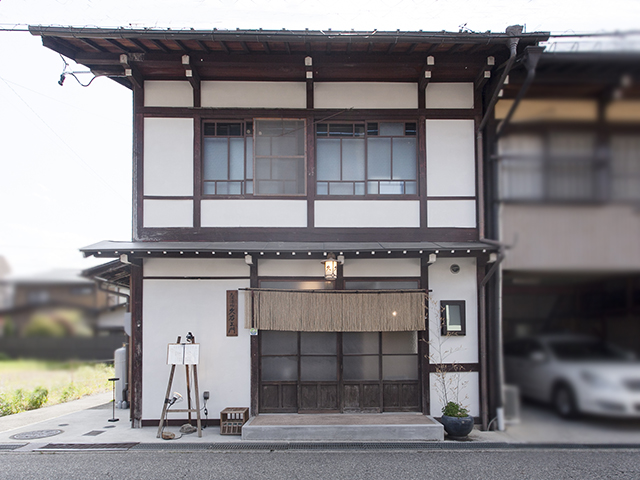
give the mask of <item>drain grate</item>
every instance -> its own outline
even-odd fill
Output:
[[[23,444],[0,444],[0,451],[8,451],[15,450],[24,446],[28,444],[25,443],[21,443]]]
[[[51,443],[37,449],[39,450],[128,450],[138,444],[135,443],[95,443],[91,444],[79,443]]]
[[[106,432],[103,430],[93,430],[84,434],[82,435],[84,436],[97,436]]]
[[[30,440],[44,438],[54,436],[64,432],[63,430],[57,429],[52,429],[50,430],[41,430],[26,432],[21,433],[10,436],[11,439],[20,440]]]

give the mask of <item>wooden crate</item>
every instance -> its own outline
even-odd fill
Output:
[[[221,435],[241,435],[242,427],[249,419],[249,408],[245,407],[227,407],[220,414],[220,421]]]

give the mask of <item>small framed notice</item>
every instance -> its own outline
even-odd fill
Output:
[[[167,364],[172,365],[198,365],[199,361],[199,344],[168,344]]]
[[[227,321],[226,336],[238,336],[238,290],[230,290],[226,292],[227,296]]]

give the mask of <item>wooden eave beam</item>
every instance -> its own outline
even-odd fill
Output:
[[[395,48],[397,44],[395,43],[391,43],[386,53],[388,54],[392,54],[395,49]]]
[[[119,56],[121,65],[124,67],[124,73],[127,78],[135,87],[139,88],[143,88],[144,80],[140,72],[136,66],[132,65],[129,58],[127,54],[123,54]]]
[[[268,42],[261,42],[262,45],[264,49],[267,54],[271,54],[271,50],[268,44]]]
[[[211,51],[202,40],[197,40],[196,42],[201,49],[207,54],[210,54],[211,52]]]
[[[228,47],[224,41],[220,41],[217,43],[219,43],[223,50],[226,54],[230,54],[230,51]]]
[[[418,43],[412,43],[406,53],[409,54],[413,53],[417,47],[418,45]]]
[[[120,44],[120,43],[113,39],[104,39],[111,45],[112,45],[121,52],[125,53],[129,53],[127,49]]]
[[[42,35],[42,41],[44,46],[53,50],[75,61],[75,60],[79,51],[69,45],[68,42],[60,40],[57,38]]]
[[[105,53],[110,52],[108,49],[98,44],[92,40],[90,39],[86,39],[81,38],[77,39],[79,40],[97,51]]]
[[[137,39],[132,38],[128,40],[145,53],[147,53],[151,50],[149,48],[144,45],[141,41]]]
[[[291,55],[291,50],[290,43],[288,42],[284,42],[285,48],[287,52],[287,54]]]
[[[167,48],[164,44],[159,41],[154,39],[150,39],[149,41],[155,45],[161,50],[166,53],[170,53],[171,51],[171,50]]]
[[[189,81],[194,90],[200,90],[201,78],[197,69],[191,64],[191,59],[187,54],[182,57],[182,64],[185,70],[185,75]]]
[[[240,44],[242,48],[245,53],[250,53],[250,50],[246,42],[242,41],[241,40]]]
[[[174,41],[180,48],[183,52],[189,53],[190,51],[190,49],[180,40],[175,39]]]

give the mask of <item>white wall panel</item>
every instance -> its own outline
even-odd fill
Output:
[[[306,108],[306,82],[247,82],[237,81],[233,82],[221,81],[203,81],[201,85],[201,102],[203,107],[232,108]]]
[[[307,226],[307,200],[203,200],[201,204],[201,223],[203,227],[298,227],[303,228]]]
[[[384,109],[399,108],[418,108],[418,83],[378,83],[372,82],[368,83],[358,82],[315,82],[314,87],[314,108],[380,108]]]
[[[427,168],[427,196],[474,196],[476,192],[475,147],[474,120],[426,120]]]
[[[470,109],[474,107],[474,92],[473,83],[437,83],[431,82],[427,85],[426,92],[426,108],[451,109]]]
[[[322,277],[324,273],[324,267],[320,260],[284,260],[267,259],[258,261],[258,274],[261,276],[279,276],[302,277]],[[299,256],[306,255],[306,252],[296,252]]]
[[[250,273],[250,268],[243,259],[214,258],[151,258],[144,261],[144,277],[249,277]],[[217,256],[227,255],[226,251],[215,252]],[[211,253],[207,253],[209,257],[213,256]],[[200,254],[204,257],[205,253]]]
[[[343,277],[420,277],[420,259],[415,258],[391,259],[378,259],[373,258],[369,259],[346,259],[343,268]],[[371,256],[370,252],[364,251],[360,254]]]
[[[144,165],[143,170],[145,195],[172,196],[186,196],[193,195],[193,162],[194,120],[190,118],[144,118]]]
[[[144,107],[193,107],[193,90],[189,81],[144,81]]]
[[[451,373],[445,374],[445,382],[451,381],[451,384],[458,384],[457,379],[454,375],[459,375],[460,385],[458,389],[458,395],[448,396],[448,401],[459,401],[464,407],[468,409],[471,416],[480,416],[480,399],[479,376],[478,372],[461,372],[458,374]],[[445,404],[443,394],[441,393],[442,389],[439,385],[439,380],[436,373],[429,373],[430,383],[429,389],[430,393],[430,415],[437,417],[442,416],[442,408]]]
[[[378,201],[368,200],[353,200],[337,201],[315,201],[315,227],[360,228],[387,228],[420,227],[420,201],[382,200]]]
[[[210,418],[219,418],[219,412],[230,406],[250,406],[250,334],[242,327],[244,320],[244,292],[239,293],[238,317],[240,321],[239,335],[235,337],[226,337],[226,291],[249,287],[249,280],[175,280],[145,279],[143,285],[144,298],[143,309],[143,353],[142,418],[146,420],[156,420],[160,418],[170,370],[167,360],[167,345],[175,342],[178,336],[184,337],[191,330],[200,346],[200,362],[198,369],[200,395],[206,390],[212,394],[208,404]],[[177,367],[172,389],[186,396],[184,368]],[[186,418],[186,413],[169,414],[169,418]],[[185,401],[176,408],[186,408]]]
[[[157,200],[152,200],[148,199],[143,201],[143,227],[149,228],[193,227],[193,200],[169,200],[165,199]]]
[[[443,363],[475,363],[479,362],[478,349],[478,322],[476,262],[475,258],[437,258],[436,262],[429,267],[429,286],[431,290],[429,308],[429,332],[431,357],[439,363],[438,358]],[[440,336],[440,304],[441,300],[465,300],[466,334],[462,336]],[[450,271],[451,264],[457,264],[460,268],[459,273],[455,274]],[[447,354],[448,350],[453,353]]]
[[[427,203],[427,213],[428,227],[435,228],[442,227],[465,228],[476,228],[476,202],[473,200],[429,200]]]

